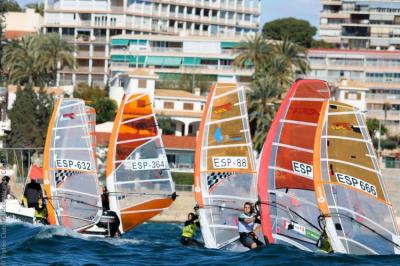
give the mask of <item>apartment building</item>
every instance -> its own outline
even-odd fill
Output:
[[[238,44],[241,38],[227,38],[215,37],[211,39],[206,37],[198,36],[177,36],[155,35],[120,35],[112,38],[110,56],[110,71],[112,76],[118,73],[125,72],[138,68],[151,68],[159,77],[159,83],[162,88],[160,81],[173,82],[181,84],[186,77],[189,86],[195,84],[196,80],[207,80],[209,84],[204,84],[208,88],[211,82],[220,81],[231,81],[236,80],[239,82],[245,83],[250,81],[253,70],[253,66],[243,69],[239,69],[233,66],[233,62],[235,55],[233,48]]]
[[[400,0],[321,0],[322,10],[320,14],[320,38],[330,43],[336,44],[337,48],[362,49],[380,49],[384,50],[388,49],[392,50],[400,48]]]
[[[104,85],[107,80],[109,72],[109,57],[111,37],[116,35],[127,34],[157,34],[180,36],[185,35],[210,36],[242,36],[250,32],[255,32],[259,30],[259,21],[261,9],[261,0],[255,0],[45,0],[45,17],[44,32],[58,32],[66,40],[74,44],[77,49],[76,57],[78,65],[75,70],[64,70],[60,72],[59,80],[61,84],[75,84],[81,82]]]
[[[327,49],[310,49],[308,53],[308,59],[311,67],[310,78],[316,78],[328,81],[340,86],[343,79],[353,81],[359,84],[355,87],[363,88],[366,92],[365,99],[366,113],[367,117],[374,118],[384,121],[385,124],[393,134],[400,134],[400,51],[353,50]],[[353,90],[353,92],[347,93],[344,100],[354,100],[361,99],[360,91]]]

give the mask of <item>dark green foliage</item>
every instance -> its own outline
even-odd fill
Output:
[[[194,177],[193,173],[180,173],[172,172],[172,177],[175,184],[182,185],[193,185],[194,183]]]
[[[78,98],[85,100],[86,104],[96,109],[96,123],[98,124],[103,123],[109,121],[113,121],[118,108],[117,103],[113,100],[107,97],[106,92],[97,86],[90,86],[81,82],[74,91],[73,97]]]
[[[315,27],[311,26],[308,21],[294,18],[282,18],[284,19],[279,19],[266,23],[263,28],[263,34],[267,39],[278,40],[284,40],[286,39],[305,47],[310,48],[313,40],[313,36],[316,34],[317,30]]]
[[[305,48],[286,40],[279,42],[269,42],[261,35],[256,35],[241,42],[235,49],[239,52],[234,61],[235,65],[239,67],[245,67],[249,62],[254,66],[255,71],[251,85],[251,90],[247,92],[248,98],[248,107],[250,124],[253,137],[253,144],[255,149],[259,152],[264,144],[265,137],[269,129],[271,123],[279,106],[281,95],[288,90],[291,84],[297,77],[298,73],[304,74],[310,69],[305,57],[298,56],[305,53]]]
[[[381,139],[381,146],[382,150],[386,150],[384,149],[391,150],[396,149],[398,146],[400,144],[393,139],[387,138],[389,139]],[[376,139],[373,139],[373,143],[375,148],[378,149],[378,139],[374,138]]]
[[[10,0],[4,0],[0,2],[1,8],[1,12],[22,12],[22,9],[16,1]]]
[[[75,66],[75,60],[73,56],[74,47],[62,40],[58,34],[52,33],[51,34],[34,36],[30,35],[25,36],[20,39],[6,44],[3,48],[3,52],[1,56],[1,60],[3,71],[7,77],[9,84],[36,86],[42,87],[46,85],[55,85],[57,75],[57,71],[66,67],[71,68]]]
[[[49,120],[50,119],[53,106],[51,96],[46,94],[43,90],[36,94],[30,86],[26,86],[24,89],[18,88],[16,94],[16,99],[12,108],[8,112],[8,116],[11,121],[11,131],[7,133],[6,140],[7,146],[14,148],[43,147],[47,133],[47,128]]]
[[[25,6],[27,8],[34,9],[36,13],[38,13],[43,16],[44,14],[44,4],[43,2],[41,3],[38,2],[34,3],[30,3]]]
[[[378,119],[372,118],[368,118],[366,122],[369,133],[371,137],[372,138],[376,137],[376,135],[379,131],[379,123],[380,123]],[[382,121],[381,128],[381,135],[385,135],[388,131],[386,127],[384,125]]]
[[[174,135],[175,133],[175,124],[170,117],[165,116],[161,115],[157,115],[157,122],[160,129],[162,129],[162,134],[165,135]]]
[[[311,47],[314,48],[335,48],[336,46],[335,44],[326,42],[323,40],[313,40],[311,44]]]

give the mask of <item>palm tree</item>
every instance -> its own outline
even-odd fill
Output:
[[[279,80],[273,76],[269,75],[265,75],[265,71],[260,71],[255,77],[251,84],[251,89],[248,95],[248,104],[250,125],[253,133],[253,145],[254,149],[260,152],[265,140],[265,136],[269,129],[279,105],[279,100],[280,96],[284,91],[284,87],[279,85]]]
[[[39,46],[37,37],[31,36],[25,36],[19,41],[14,41],[5,45],[3,55],[1,60],[3,65],[4,70],[8,78],[8,82],[13,84],[24,85],[28,84],[31,85],[44,85],[43,69],[39,60],[40,54],[38,47]]]
[[[237,45],[234,50],[238,53],[234,60],[234,65],[240,67],[245,67],[251,64],[255,66],[257,72],[259,67],[261,67],[264,63],[268,61],[268,57],[271,55],[272,49],[271,44],[267,43],[267,42],[261,34],[254,34],[256,35],[251,35]]]
[[[57,72],[65,67],[73,68],[76,64],[76,61],[73,55],[73,53],[75,50],[73,46],[60,38],[60,36],[56,33],[50,33],[45,35],[40,35],[37,37],[41,40],[40,44],[41,52],[41,61],[44,67],[49,74],[50,82],[52,85],[56,85],[57,81]]]
[[[249,110],[249,115],[253,136],[254,148],[258,151],[260,151],[269,128],[272,121],[278,108],[281,96],[287,91],[290,85],[296,78],[297,74],[305,74],[309,70],[309,66],[306,60],[305,54],[306,54],[305,48],[286,40],[278,42],[268,42],[261,35],[256,35],[240,43],[236,48],[239,53],[234,60],[234,64],[240,67],[246,66],[250,62],[255,66],[255,70],[251,87],[251,91],[248,96]]]

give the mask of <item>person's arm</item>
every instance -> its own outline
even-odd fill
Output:
[[[255,217],[247,218],[243,216],[239,216],[238,220],[241,221],[242,221],[248,224],[254,222],[256,218]]]
[[[186,222],[185,220],[184,226],[189,226],[187,225],[193,224],[193,220],[187,220]]]

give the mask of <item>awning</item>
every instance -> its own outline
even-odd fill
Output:
[[[112,45],[125,46],[127,46],[129,44],[129,40],[127,39],[112,39]]]
[[[163,65],[164,57],[160,57],[148,56],[146,61],[146,65],[156,65],[160,66]]]
[[[200,58],[186,57],[184,58],[183,59],[183,64],[186,65],[199,65],[200,63]]]
[[[221,42],[221,48],[226,48],[224,49],[229,48],[233,48],[239,44],[236,42]]]
[[[164,58],[163,66],[164,65],[165,66],[180,66],[182,61],[182,58],[178,57],[168,57]]]

